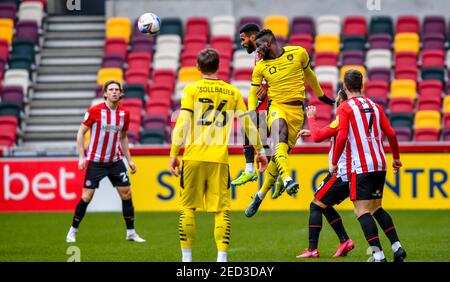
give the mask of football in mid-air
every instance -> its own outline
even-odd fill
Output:
[[[159,17],[155,14],[151,13],[144,13],[139,17],[138,22],[138,28],[141,33],[151,35],[155,35],[159,33],[160,31],[161,25],[161,21]]]

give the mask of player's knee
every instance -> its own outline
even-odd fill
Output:
[[[122,200],[130,200],[132,196],[132,194],[131,189],[128,189],[120,191],[120,193],[119,193],[121,197]]]
[[[314,204],[320,207],[325,209],[326,207],[327,209],[327,205],[326,205],[322,202],[319,200],[315,198],[314,198],[311,203],[312,204]]]
[[[93,195],[93,193],[83,193],[81,197],[82,200],[87,204],[89,204],[92,199]]]

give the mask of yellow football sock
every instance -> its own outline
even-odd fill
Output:
[[[229,211],[222,211],[220,212],[216,212],[215,215],[215,229],[214,233],[216,244],[218,251],[220,251],[227,252],[229,245],[230,241],[231,229],[231,224],[230,220]]]
[[[273,185],[275,181],[278,176],[278,169],[276,163],[271,159],[264,173],[264,179],[263,184],[259,191],[260,192],[262,193],[263,197],[264,198],[267,193]]]
[[[180,244],[182,249],[190,249],[192,248],[192,244],[195,238],[195,220],[194,209],[184,209],[180,211],[179,224],[179,232]]]
[[[290,177],[288,163],[288,152],[289,148],[287,143],[281,142],[280,142],[276,144],[276,145],[274,157],[278,170],[279,173],[284,181],[286,178]]]

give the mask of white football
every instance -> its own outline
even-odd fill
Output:
[[[138,23],[138,28],[140,32],[144,34],[155,35],[159,33],[160,31],[161,26],[161,22],[160,18],[156,15],[152,13],[145,13],[140,16],[137,25]]]

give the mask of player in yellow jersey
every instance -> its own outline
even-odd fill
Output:
[[[197,58],[198,67],[202,74],[202,79],[186,86],[183,92],[181,103],[181,111],[172,135],[172,146],[170,154],[170,166],[172,173],[176,176],[181,175],[180,183],[181,189],[181,210],[179,220],[179,233],[183,262],[192,261],[192,244],[195,237],[195,220],[194,211],[198,208],[215,213],[215,229],[214,234],[218,251],[217,261],[222,262],[227,261],[227,252],[230,241],[230,217],[231,191],[229,187],[228,143],[232,128],[234,115],[238,116],[250,142],[257,151],[256,160],[262,172],[266,169],[267,161],[258,132],[251,120],[241,94],[237,88],[223,81],[218,79],[219,56],[216,50],[208,48],[201,51]],[[185,146],[182,165],[180,170],[179,151],[183,142]]]
[[[270,86],[267,93],[269,101],[268,114],[268,124],[272,141],[274,145],[274,153],[265,173],[262,187],[255,195],[252,202],[244,212],[247,217],[253,216],[257,211],[262,201],[279,174],[280,174],[284,185],[273,191],[272,197],[277,198],[284,189],[292,196],[297,193],[299,186],[290,176],[288,162],[288,152],[296,145],[297,135],[303,126],[304,120],[304,107],[303,102],[306,98],[305,81],[309,84],[322,102],[333,105],[334,101],[325,96],[310,65],[309,55],[303,47],[297,46],[289,46],[281,47],[277,45],[276,39],[271,30],[263,29],[256,36],[256,43],[257,51],[262,55],[262,59],[255,66],[252,76],[252,83],[248,101],[249,111],[255,110],[257,106],[257,99],[256,92],[264,78]]]

